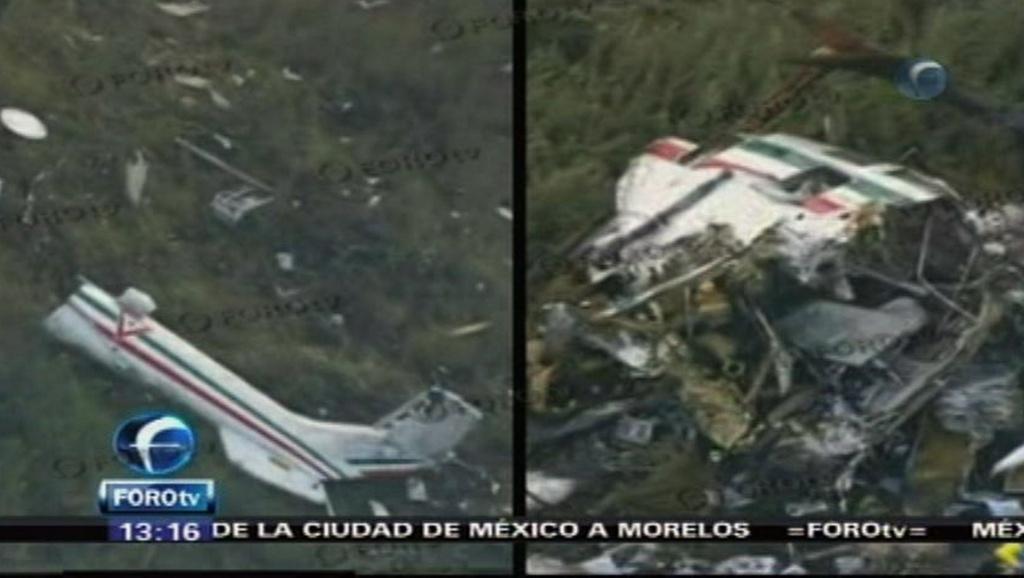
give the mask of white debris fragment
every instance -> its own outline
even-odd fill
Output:
[[[837,574],[842,575],[848,575],[861,574],[868,569],[868,561],[862,556],[851,555],[837,556],[833,561]]]
[[[965,219],[978,235],[987,238],[997,237],[1014,230],[1018,230],[1024,226],[1024,205],[1014,204],[1007,204],[997,208],[971,210],[966,213]]]
[[[210,88],[211,84],[210,80],[201,76],[182,74],[176,74],[172,77],[174,81],[181,85],[196,89],[206,89]]]
[[[991,469],[990,476],[995,476],[1006,471],[1012,470],[1024,463],[1024,445],[1021,445],[999,460]]]
[[[190,142],[178,136],[174,141],[197,156],[230,174],[253,186],[270,193],[275,192],[273,188],[252,176],[234,167],[212,154],[196,146]]]
[[[449,332],[449,337],[461,337],[475,334],[483,331],[490,327],[492,323],[489,321],[479,322],[465,325],[454,329]]]
[[[382,197],[381,195],[373,195],[367,203],[368,208],[373,208],[379,205],[380,201],[381,201]]]
[[[526,571],[528,575],[554,575],[577,574],[579,569],[573,567],[558,559],[548,556],[535,554],[528,557],[526,563]]]
[[[94,34],[84,29],[75,29],[72,33],[77,37],[89,42],[96,43],[101,42],[105,39],[102,35]]]
[[[778,560],[771,556],[752,556],[740,555],[725,560],[715,565],[713,574],[752,575],[765,575],[778,574],[780,569]]]
[[[183,3],[157,3],[156,5],[160,10],[177,17],[186,17],[205,12],[211,10],[210,6],[198,1]]]
[[[285,271],[291,271],[294,269],[295,263],[294,255],[284,252],[278,252],[275,256],[277,261],[278,267]]]
[[[509,221],[513,221],[513,212],[508,208],[503,206],[499,206],[496,210],[497,214],[501,217]]]
[[[233,147],[233,143],[229,138],[222,135],[218,133],[214,133],[213,137],[224,149],[231,150]]]
[[[527,475],[527,507],[531,510],[539,509],[545,506],[556,505],[568,498],[574,491],[578,484],[575,480],[569,478],[553,477],[539,471],[529,471]]]
[[[286,67],[282,69],[282,76],[287,80],[295,82],[299,82],[303,81],[303,77],[290,69],[291,68]]]
[[[1004,256],[1007,252],[1007,248],[1005,244],[997,242],[987,242],[982,245],[982,250],[988,255],[998,257]]]
[[[231,105],[230,101],[214,89],[211,87],[209,91],[210,96],[215,105],[223,109],[230,109]]]
[[[134,206],[138,206],[141,202],[143,190],[147,179],[148,169],[149,165],[145,158],[140,150],[136,150],[134,159],[129,160],[126,164],[125,169],[125,194]]]
[[[235,224],[251,211],[273,201],[273,197],[259,197],[254,194],[254,188],[250,186],[244,186],[236,189],[221,191],[216,194],[212,204],[215,214],[222,220],[230,224]]]
[[[414,502],[428,502],[428,496],[426,486],[422,479],[415,477],[411,477],[406,479],[407,489],[407,499]]]
[[[9,130],[15,134],[24,138],[34,140],[40,140],[45,139],[48,133],[47,128],[40,119],[31,113],[17,108],[3,108],[0,112],[0,122]]]
[[[584,574],[613,575],[634,574],[650,566],[654,561],[654,556],[658,546],[654,544],[621,544],[604,551],[601,555],[577,564]]]
[[[785,504],[785,511],[788,517],[802,517],[810,514],[825,513],[829,511],[829,504],[823,500],[808,500],[804,501],[798,501]]]
[[[375,500],[369,500],[369,505],[370,505],[373,516],[378,517],[386,517],[390,516],[390,513],[386,507],[381,503]]]
[[[356,3],[357,5],[365,10],[370,10],[384,6],[390,3],[390,0],[357,0]]]

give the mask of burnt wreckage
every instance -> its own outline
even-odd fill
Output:
[[[1024,206],[974,207],[941,180],[897,164],[880,163],[839,147],[785,134],[744,134],[732,144],[707,150],[681,138],[660,138],[634,159],[616,185],[615,215],[565,255],[537,291],[542,304],[532,312],[530,345],[531,473],[527,481],[532,509],[571,514],[848,514],[956,515],[975,508],[1002,515],[1021,508],[1010,494],[1024,457],[1019,376],[1024,312]]]

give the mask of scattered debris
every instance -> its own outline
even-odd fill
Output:
[[[291,68],[286,67],[282,69],[282,76],[287,80],[295,82],[299,82],[303,81],[303,77],[290,69]]]
[[[371,508],[372,515],[376,517],[386,517],[390,516],[390,513],[386,507],[380,502],[376,500],[369,500],[368,502]]]
[[[233,143],[229,138],[222,135],[218,133],[214,133],[213,137],[224,149],[231,150],[233,147]]]
[[[716,564],[714,568],[713,574],[720,575],[771,575],[780,574],[782,569],[779,562],[775,557],[769,556],[736,556]]]
[[[779,331],[798,348],[809,353],[840,363],[861,366],[897,342],[921,329],[927,321],[927,312],[911,298],[900,297],[874,310],[839,303],[816,301],[800,308],[794,313],[778,322]]]
[[[273,188],[252,176],[234,167],[212,154],[200,148],[188,141],[180,137],[176,137],[175,142],[187,150],[224,171],[234,176],[255,187],[270,193],[275,193]]]
[[[357,5],[365,10],[370,10],[384,6],[389,4],[391,0],[356,0]]]
[[[462,337],[476,334],[484,331],[489,328],[492,324],[490,321],[482,321],[461,326],[450,331],[448,335],[451,337]]]
[[[553,477],[539,471],[528,471],[527,476],[527,507],[531,511],[558,504],[562,502],[574,492],[578,484],[574,479],[562,477]]]
[[[216,194],[211,204],[217,217],[229,224],[235,225],[250,212],[273,201],[273,197],[266,196],[262,197],[254,194],[254,188],[249,186],[243,186],[236,189],[221,191]]]
[[[7,107],[0,110],[0,121],[8,130],[17,135],[30,140],[41,140],[46,138],[48,133],[47,128],[39,118],[31,113],[20,109]]]
[[[209,95],[216,106],[223,109],[230,109],[231,105],[230,101],[217,91],[211,87],[208,90]]]
[[[182,74],[175,74],[172,79],[179,84],[187,87],[201,90],[205,90],[211,88],[211,81],[206,78],[194,75]]]
[[[427,502],[429,499],[426,485],[422,479],[418,477],[410,477],[406,479],[407,489],[407,497],[410,501],[419,502]]]
[[[616,436],[619,440],[630,443],[640,445],[646,445],[650,443],[653,436],[655,424],[654,420],[635,419],[625,415],[618,423],[616,430]]]
[[[147,177],[149,165],[144,156],[141,150],[136,150],[134,158],[127,162],[125,168],[125,192],[132,205],[137,206],[141,203],[143,191]]]
[[[294,271],[295,263],[294,255],[286,252],[278,252],[275,256],[279,268],[284,271]]]
[[[197,0],[184,3],[156,3],[157,7],[164,12],[177,17],[186,17],[206,12],[210,10],[210,6]]]
[[[539,277],[528,348],[531,468],[574,481],[575,491],[547,507],[550,513],[689,515],[739,511],[791,516],[928,515],[1020,516],[1021,502],[1008,491],[993,491],[993,475],[1024,478],[1024,411],[1019,354],[1024,332],[1024,204],[974,208],[941,180],[899,165],[871,161],[832,145],[781,134],[744,134],[731,146],[705,148],[679,138],[658,139],[631,163],[615,187],[615,215],[573,247],[567,247]],[[714,574],[803,573],[806,559],[748,555],[706,564],[690,557],[661,567]],[[860,549],[826,560],[842,573],[875,571],[892,561]],[[812,485],[800,485],[806,471],[822,474]],[[764,486],[772,478],[794,484],[789,489]]]

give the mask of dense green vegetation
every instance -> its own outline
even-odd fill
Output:
[[[116,203],[125,206],[114,217],[50,226],[12,226],[0,234],[0,451],[4,459],[0,484],[2,515],[91,515],[100,478],[125,474],[106,449],[116,424],[139,409],[167,407],[169,403],[47,338],[39,321],[66,297],[79,273],[117,294],[129,284],[149,292],[159,305],[155,316],[174,330],[182,313],[205,313],[280,303],[279,290],[299,290],[295,299],[338,299],[345,323],[339,330],[319,315],[285,317],[186,336],[204,350],[295,411],[332,420],[373,421],[425,387],[438,366],[446,366],[448,386],[477,400],[502,396],[509,386],[510,224],[495,211],[510,202],[510,78],[503,66],[511,60],[509,33],[496,29],[441,44],[430,26],[440,18],[478,18],[508,11],[507,2],[398,2],[370,11],[336,0],[216,0],[208,13],[180,19],[162,12],[151,2],[102,0],[16,0],[0,5],[0,106],[19,106],[42,116],[51,131],[48,140],[33,142],[0,133],[0,215],[10,223],[25,209],[27,184],[44,173],[30,188],[38,210]],[[16,546],[0,548],[0,568],[344,568],[395,570],[385,556],[345,556],[346,547],[332,547],[325,558],[314,545],[186,549]],[[213,428],[198,422],[205,450],[187,474],[218,479],[225,515],[322,514],[322,510],[254,480],[225,462]],[[174,145],[175,137],[184,137],[277,188],[277,200],[233,228],[217,220],[208,206],[215,192],[238,186],[238,181]],[[409,152],[479,148],[476,161],[394,173],[372,191],[359,179],[336,183],[317,177],[317,167],[398,157]],[[460,452],[467,462],[485,467],[503,486],[492,502],[472,505],[476,514],[504,512],[510,500],[509,414],[493,413]],[[421,556],[420,570],[498,569],[507,563],[506,548],[459,546]],[[140,149],[151,164],[142,204],[132,208],[124,195],[124,162]],[[157,68],[195,66],[231,107],[224,108],[205,91],[153,76]],[[451,338],[451,329],[482,320],[493,324],[473,337]],[[274,253],[294,253],[295,272],[279,271]],[[215,133],[231,139],[230,150],[217,143]],[[303,80],[285,79],[285,67]]]

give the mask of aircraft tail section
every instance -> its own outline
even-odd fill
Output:
[[[327,498],[322,480],[300,467],[291,460],[271,453],[265,448],[240,435],[231,429],[222,427],[219,431],[226,456],[231,462],[256,478],[302,498],[321,504],[326,503]]]
[[[404,453],[423,457],[432,461],[443,457],[462,440],[482,417],[482,413],[455,393],[435,387],[415,397],[379,420],[373,427],[387,432],[386,438],[390,444],[398,448]]]
[[[291,439],[300,440],[302,447],[334,474],[320,479],[352,480],[406,475],[432,466],[443,459],[466,435],[482,416],[480,411],[453,393],[439,388],[433,388],[410,400],[372,425],[362,425],[320,421],[292,413],[281,425]],[[282,455],[277,458],[288,460],[288,456]]]

